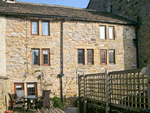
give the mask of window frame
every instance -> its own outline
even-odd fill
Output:
[[[108,36],[109,40],[115,40],[115,27],[113,26],[108,26]],[[109,27],[113,27],[113,38],[111,38],[113,39],[109,38],[110,33],[109,32]]]
[[[94,60],[92,59],[94,58],[93,49],[87,49],[87,65],[92,65]],[[88,63],[88,59],[89,55],[88,57],[88,51],[91,51],[92,55],[91,53],[91,63]]]
[[[42,49],[42,66],[49,66],[50,64],[50,49]],[[46,51],[44,50],[48,51],[48,64],[44,64],[43,53],[43,51]]]
[[[39,35],[39,21],[37,20],[31,20],[31,35]],[[37,33],[35,34],[32,33],[32,22],[37,22]]]
[[[101,49],[100,51],[100,64],[102,65],[106,65],[107,63],[107,49]],[[105,63],[102,63],[102,59],[101,58],[102,58],[101,55],[101,54],[104,50],[105,54]]]
[[[100,40],[106,40],[107,39],[106,36],[107,38],[106,33],[106,25],[100,25],[99,28],[99,36]],[[100,27],[103,26],[105,27],[105,38],[103,38],[105,39],[101,38],[101,31]]]
[[[44,22],[48,22],[48,35],[43,35],[43,24],[42,25],[42,36],[50,36],[50,25],[49,21],[44,21],[43,19],[42,23]]]
[[[108,52],[109,53],[109,51],[113,51],[114,53],[114,57],[113,55],[114,59],[113,57],[114,63],[110,63],[110,58],[109,60],[109,64],[116,64],[115,55],[115,49],[109,49]],[[111,54],[109,54],[109,55],[110,55]]]
[[[40,49],[36,48],[32,48],[31,51],[31,60],[32,66],[40,66]],[[38,53],[39,56],[38,61],[39,61],[37,65],[33,65],[33,61],[32,63],[33,59],[32,58],[33,54],[33,50],[39,50],[39,55]]]
[[[30,83],[26,83],[26,87],[27,95],[28,98],[28,84],[34,84],[35,86],[35,96],[36,98],[38,94],[37,93],[37,83],[36,82],[32,82]]]
[[[16,94],[16,85],[22,85],[22,90],[24,90],[24,83],[14,83],[14,94]]]
[[[83,50],[83,63],[79,63],[79,59],[78,61],[78,65],[84,65],[85,63],[85,50],[84,49],[77,49],[77,51],[78,53],[78,50]],[[79,56],[79,54],[77,53],[77,59]]]

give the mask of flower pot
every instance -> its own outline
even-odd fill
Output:
[[[5,113],[13,113],[13,111],[12,110],[9,110],[5,111]]]

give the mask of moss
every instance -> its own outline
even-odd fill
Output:
[[[63,106],[61,100],[57,97],[53,97],[55,98],[50,98],[50,100],[54,102],[53,105],[55,107],[57,107],[61,109],[62,110],[63,110]]]

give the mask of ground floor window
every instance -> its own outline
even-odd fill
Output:
[[[27,83],[27,95],[30,99],[30,97],[33,98],[37,96],[37,84],[35,83]]]
[[[37,95],[37,83],[25,83],[25,89],[24,87],[24,83],[14,83],[14,94],[16,94],[16,90],[22,90],[26,89],[26,93],[25,91],[26,94],[24,95],[28,95],[26,96],[33,98],[31,97],[36,97]]]
[[[14,86],[14,92],[16,95],[16,90],[24,90],[24,83],[15,83]]]

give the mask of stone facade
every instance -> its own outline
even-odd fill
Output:
[[[150,50],[149,46],[150,30],[149,28],[150,24],[150,1],[148,0],[90,0],[89,4],[87,8],[90,9],[105,11],[107,11],[108,5],[109,4],[111,3],[112,5],[112,13],[117,14],[123,15],[129,18],[137,19],[138,15],[141,22],[141,24],[138,30],[139,46],[139,57],[140,67],[142,67],[144,66],[144,62],[142,61],[147,60],[147,62],[150,58],[150,54],[149,56]]]
[[[6,76],[6,57],[5,53],[6,49],[5,36],[5,28],[6,24],[5,21],[5,17],[0,16],[0,75],[5,76]]]
[[[2,55],[2,60],[0,64],[1,69],[0,74],[10,78],[5,83],[4,87],[7,86],[5,95],[0,94],[0,99],[4,97],[9,92],[14,93],[14,83],[23,83],[24,85],[25,94],[27,95],[27,83],[37,83],[37,94],[41,96],[42,90],[52,90],[51,97],[55,96],[60,97],[60,79],[58,76],[61,72],[61,21],[60,19],[44,18],[44,19],[37,17],[29,17],[27,18],[23,17],[5,16],[0,17],[0,36],[2,43],[0,46],[0,55]],[[63,79],[63,96],[66,98],[73,98],[78,96],[78,74],[89,73],[103,73],[106,69],[110,71],[124,70],[131,69],[135,69],[137,64],[136,61],[136,48],[132,40],[135,39],[135,26],[123,24],[117,24],[116,19],[114,24],[113,18],[108,16],[107,19],[111,20],[109,24],[105,22],[103,23],[98,22],[94,22],[66,20],[63,24],[63,61],[64,65],[63,70],[64,74]],[[32,52],[31,50],[36,48],[40,50],[40,66],[32,66]],[[46,49],[45,48],[50,50],[50,66],[42,66],[42,49]],[[31,20],[37,20],[39,24],[39,35],[31,35]],[[42,36],[42,20],[49,21],[49,28],[50,36]],[[100,65],[100,52],[101,48],[107,50],[107,65]],[[94,61],[93,65],[88,65],[87,60],[87,49],[92,49],[94,54],[93,57]],[[84,49],[84,65],[78,64],[78,49]],[[111,49],[115,50],[115,64],[109,64],[109,54],[108,50],[113,50]],[[106,26],[106,39],[104,40],[100,39],[100,25]],[[111,41],[108,37],[108,27],[113,25],[114,29],[114,35],[115,39]],[[0,107],[6,106],[3,103]],[[42,74],[42,77],[38,76]]]
[[[77,75],[83,73],[99,73],[104,72],[106,68],[111,71],[117,70],[132,69],[136,68],[136,49],[132,41],[135,37],[135,27],[131,26],[124,25],[120,25],[88,22],[70,21],[66,21],[63,26],[64,28],[63,32],[64,36],[64,67],[63,88],[63,92],[65,97],[73,97],[78,95],[77,86]],[[60,29],[61,23],[60,21],[50,20],[50,36],[42,36],[41,27],[41,19],[39,19],[39,35],[31,35],[31,23],[29,19],[17,18],[12,17],[8,17],[6,20],[6,68],[7,76],[10,76],[11,86],[11,92],[14,92],[14,83],[24,83],[37,82],[38,87],[37,87],[39,96],[41,94],[41,90],[46,89],[51,89],[52,91],[51,97],[60,95],[60,82],[58,76],[60,73]],[[44,48],[50,48],[50,66],[32,66],[31,59],[31,48],[39,48],[40,50]],[[115,64],[100,65],[100,49],[107,49],[107,55],[109,49],[115,49]],[[99,35],[99,25],[103,25],[110,26],[115,26],[115,40],[108,40],[108,31],[106,32],[107,36],[107,40],[100,40]],[[85,49],[85,65],[78,65],[78,61],[77,56],[78,54],[77,49]],[[94,49],[94,65],[87,65],[87,49]],[[40,79],[38,77],[41,72],[44,76]],[[108,55],[107,60],[108,62]]]
[[[10,92],[9,88],[10,90],[10,82],[8,77],[0,76],[0,87],[1,85],[0,90],[0,113],[4,113],[6,110],[7,108],[8,110],[8,103],[7,105],[8,102],[8,97],[9,99],[8,94],[8,92]]]

